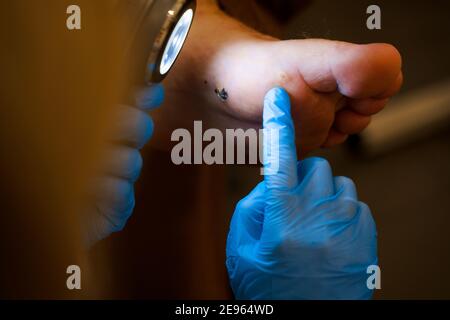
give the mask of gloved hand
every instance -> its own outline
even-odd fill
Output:
[[[153,131],[153,122],[147,112],[162,104],[164,97],[164,91],[162,85],[158,84],[143,89],[136,94],[136,106],[123,105],[119,107],[117,121],[113,130],[113,137],[109,142],[106,154],[106,162],[102,174],[93,180],[93,197],[92,204],[87,213],[87,224],[85,232],[85,243],[89,246],[115,232],[123,229],[134,208],[135,203],[134,194],[134,184],[140,173],[142,165],[142,158],[139,150],[145,145],[152,135]]]
[[[350,179],[343,177],[333,177],[330,166],[326,160],[318,158],[311,158],[297,162],[294,138],[294,127],[290,113],[290,100],[287,92],[280,88],[274,88],[265,96],[263,121],[265,130],[277,130],[279,135],[279,157],[276,151],[277,141],[264,135],[264,149],[269,151],[263,160],[265,169],[278,168],[277,174],[265,175],[264,180],[246,197],[239,202],[233,216],[227,242],[227,258],[226,263],[232,288],[237,299],[371,299],[372,291],[367,288],[367,266],[377,264],[377,238],[375,225],[368,206],[358,201],[355,186]]]

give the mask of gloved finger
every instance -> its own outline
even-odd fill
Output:
[[[293,121],[291,115],[291,107],[290,98],[287,92],[279,86],[269,91],[264,100],[263,122],[264,132],[263,145],[264,161],[264,171],[266,186],[269,189],[289,189],[294,188],[297,184],[297,160],[295,140],[295,131]]]
[[[146,111],[155,109],[160,106],[163,102],[164,98],[164,89],[162,84],[150,84],[149,86],[140,88],[137,91],[135,95],[135,102],[137,107],[141,109]]]
[[[265,196],[265,182],[260,182],[248,195],[239,202],[236,209],[240,212],[239,216],[240,222],[247,230],[249,235],[253,237],[254,239],[259,240],[262,231],[262,227],[264,218]]]
[[[352,261],[353,266],[358,266],[365,271],[369,265],[378,265],[377,252],[377,232],[376,225],[369,207],[364,202],[357,202],[357,213],[346,230],[349,234],[349,238],[353,240],[353,253],[357,252],[359,254],[349,254],[347,261]]]
[[[136,181],[140,174],[143,164],[143,160],[139,150],[129,147],[121,145],[111,145],[108,149],[106,154],[106,158],[104,167],[105,169],[105,173],[134,182]]]
[[[334,178],[334,186],[336,193],[337,194],[341,197],[343,197],[348,198],[353,200],[357,200],[357,194],[356,187],[354,183],[350,178],[342,176],[339,176]]]
[[[365,203],[359,201],[359,216],[358,225],[360,234],[364,236],[365,241],[367,245],[372,244],[370,245],[375,246],[372,252],[372,256],[376,257],[377,231],[376,224],[370,209]]]
[[[260,239],[264,218],[265,196],[265,183],[261,182],[244,198],[238,203],[230,224],[230,229],[227,241],[227,255],[236,255],[237,247],[248,244]]]
[[[326,219],[331,223],[347,223],[355,217],[360,207],[357,197],[357,193],[355,185],[353,181],[346,177],[339,176],[334,178],[334,182],[335,194],[328,198],[326,198],[318,203],[318,207],[323,207],[318,210],[324,213]]]
[[[123,143],[131,147],[141,149],[148,141],[152,137],[154,126],[151,117],[143,111],[129,106],[120,106],[118,110],[118,116],[113,128],[113,134],[112,141]]]
[[[99,212],[112,224],[112,231],[119,231],[123,229],[134,208],[135,202],[133,184],[129,181],[114,177],[106,176],[99,179],[96,184],[97,188],[96,198],[95,202]]]
[[[315,157],[311,157],[299,162],[299,179],[301,186],[300,190],[307,190],[312,199],[322,199],[327,198],[335,194],[334,180],[331,167],[327,160],[321,158]]]

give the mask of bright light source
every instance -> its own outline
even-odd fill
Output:
[[[162,57],[160,67],[160,71],[161,75],[165,74],[169,71],[176,59],[182,48],[187,36],[193,19],[194,13],[192,9],[188,9],[182,16],[176,25],[168,41]]]

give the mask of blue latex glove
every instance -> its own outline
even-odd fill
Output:
[[[263,121],[265,129],[278,130],[279,136],[279,158],[274,151],[264,158],[264,168],[279,168],[278,173],[271,175],[265,175],[264,180],[246,197],[238,203],[232,220],[227,243],[227,265],[231,286],[237,299],[371,299],[372,291],[367,288],[367,266],[377,264],[377,240],[375,224],[368,207],[357,200],[355,186],[350,179],[343,177],[333,177],[330,166],[326,160],[318,158],[311,158],[297,162],[293,121],[290,114],[290,102],[288,94],[282,88],[274,88],[265,97]],[[264,136],[264,150],[274,150],[276,141],[271,141]]]
[[[139,150],[145,145],[152,135],[153,131],[153,122],[147,112],[162,104],[164,97],[164,91],[162,85],[158,84],[140,90],[136,96],[136,106],[119,106],[117,120],[113,129],[113,136],[108,144],[106,155],[106,160],[103,173],[95,179],[94,184],[92,207],[88,210],[87,219],[86,241],[88,246],[106,237],[112,233],[123,229],[134,208],[135,203],[134,192],[134,184],[140,173],[142,166],[142,158]]]

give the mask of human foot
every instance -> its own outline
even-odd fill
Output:
[[[186,47],[166,83],[167,103],[156,116],[156,136],[164,137],[165,142],[172,129],[179,127],[191,128],[193,120],[203,120],[206,126],[222,128],[259,127],[261,123],[263,97],[270,88],[277,85],[285,87],[291,96],[299,144],[303,154],[323,146],[331,146],[344,142],[348,135],[362,131],[370,122],[370,116],[382,110],[389,98],[400,88],[402,82],[401,59],[396,49],[389,45],[383,44],[358,45],[326,40],[300,40],[280,41],[260,34],[213,9],[201,7]],[[226,91],[228,99],[219,99],[216,89]]]

